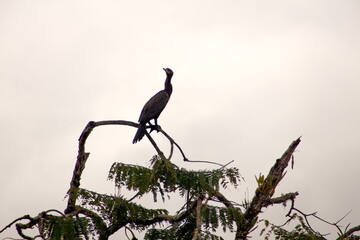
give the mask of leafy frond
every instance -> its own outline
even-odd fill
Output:
[[[144,237],[144,240],[173,240],[177,239],[173,228],[169,229],[162,229],[150,228],[146,233]]]
[[[108,179],[115,181],[115,186],[119,188],[124,187],[129,190],[133,190],[139,192],[139,194],[143,194],[151,190],[150,188],[152,175],[152,170],[148,168],[137,165],[126,164],[120,163],[115,162],[111,167],[108,175]]]
[[[154,197],[154,201],[157,201],[157,194],[161,193],[160,194],[164,202],[165,201],[164,194],[170,192],[176,191],[176,174],[175,172],[176,166],[172,164],[169,160],[160,158],[160,157],[156,155],[150,160],[153,168],[148,168],[137,165],[126,164],[120,163],[114,163],[111,168],[109,172],[108,179],[115,181],[115,186],[119,188],[125,186],[126,189],[136,191],[139,197],[146,193],[152,192]]]
[[[130,202],[125,199],[121,197],[111,196],[105,194],[101,194],[91,191],[83,189],[79,189],[79,195],[82,205],[90,208],[96,211],[109,223],[124,226],[127,224],[133,224],[134,227],[140,229],[142,228],[141,224],[137,224],[137,222],[146,222],[146,220],[152,219],[156,217],[161,214],[168,214],[168,211],[164,209],[148,209],[140,205]]]
[[[234,229],[234,223],[239,222],[241,217],[241,213],[240,209],[236,208],[220,207],[208,205],[203,205],[202,211],[202,215],[203,225],[206,230],[210,230],[215,232],[220,225],[221,225],[222,229],[224,232],[228,230],[233,231]]]
[[[46,215],[40,224],[40,228],[43,235],[45,239],[62,240],[78,240],[86,238],[89,234],[89,219],[84,217],[75,218],[50,215]]]
[[[120,163],[114,163],[111,168],[108,177],[109,180],[113,180],[115,182],[115,186],[120,187],[124,186],[129,190],[137,191],[137,195],[140,196],[146,193],[153,192],[155,202],[159,192],[165,202],[164,194],[179,190],[182,197],[183,195],[188,192],[192,195],[197,195],[206,193],[210,189],[218,190],[221,187],[226,189],[229,184],[235,187],[237,187],[241,179],[239,172],[237,168],[225,168],[208,171],[195,171],[179,168],[168,160],[155,155],[150,161],[152,165],[152,168],[148,168],[140,166]]]
[[[235,187],[237,187],[241,179],[240,175],[237,168],[231,168],[229,169],[220,169],[208,171],[202,171],[204,170],[196,171],[188,170],[184,169],[180,169],[176,171],[177,174],[178,186],[177,186],[180,191],[181,196],[184,196],[185,193],[189,193],[193,196],[203,195],[207,193],[211,193],[212,190],[219,190],[221,185],[222,188],[226,188],[229,184]]]

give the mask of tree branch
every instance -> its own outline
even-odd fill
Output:
[[[1,233],[7,229],[8,228],[9,228],[15,223],[22,220],[26,220],[25,219],[30,221],[34,219],[29,216],[31,215],[25,215],[23,216],[18,218],[13,221],[3,228],[0,232]]]
[[[264,181],[262,188],[258,187],[252,200],[249,206],[246,210],[243,216],[243,223],[239,224],[237,229],[236,236],[235,240],[245,240],[252,227],[253,227],[257,220],[257,217],[263,207],[265,207],[269,205],[271,201],[270,200],[275,191],[277,186],[284,176],[284,171],[288,165],[289,161],[290,161],[295,150],[302,140],[299,138],[293,141],[289,147],[281,157],[282,158],[277,159],[274,165],[270,170],[267,176]]]
[[[234,161],[235,160],[233,160],[226,164],[225,165],[210,161],[196,160],[189,160],[185,155],[183,151],[180,146],[176,143],[174,139],[171,137],[163,130],[159,127],[158,126],[157,130],[164,134],[165,137],[170,141],[171,145],[171,149],[170,154],[168,159],[170,160],[172,156],[173,152],[173,146],[175,145],[178,149],[183,157],[183,160],[187,162],[192,162],[205,163],[214,164],[222,167],[222,168],[226,167],[226,166]]]
[[[194,232],[192,239],[192,240],[196,240],[201,230],[201,226],[202,222],[201,217],[201,213],[202,203],[203,199],[200,197],[195,201],[197,201],[196,212],[196,224]]]
[[[266,207],[270,205],[277,204],[284,204],[289,200],[293,200],[300,194],[297,192],[293,192],[295,193],[288,193],[279,197],[268,199],[270,200],[266,203],[265,203],[264,207]]]
[[[81,176],[83,171],[85,167],[85,164],[90,154],[90,153],[85,152],[85,147],[86,141],[89,136],[94,128],[96,127],[108,125],[124,125],[133,127],[137,128],[140,124],[129,121],[119,120],[106,120],[104,121],[97,121],[99,122],[91,121],[89,122],[84,129],[79,138],[79,143],[77,160],[75,166],[72,179],[70,183],[70,187],[68,191],[68,202],[67,207],[64,212],[67,214],[75,210],[76,201],[80,184]],[[151,137],[146,130],[146,135],[160,156],[163,156],[163,154],[158,147],[155,142]]]
[[[317,217],[317,212],[315,212],[307,214],[294,207],[294,205],[293,204],[287,216],[289,216],[290,218],[287,222],[288,222],[292,219],[291,217],[290,214],[292,210],[296,211],[301,214],[304,218],[308,228],[314,233],[320,235],[320,236],[324,236],[327,234],[322,234],[316,231],[312,228],[308,219],[308,217],[313,217],[329,225],[334,226],[338,229],[339,233],[338,232],[339,236],[337,239],[337,240],[341,240],[346,239],[354,233],[354,232],[359,231],[360,231],[360,225],[354,227],[346,231],[346,229],[345,228],[345,233],[342,232],[341,227],[337,224],[341,221],[347,216],[350,212],[349,212],[336,222],[334,223],[332,223],[318,216]]]
[[[46,214],[46,212],[42,212],[37,215],[37,216],[33,218],[28,215],[26,215],[22,218],[29,220],[29,222],[25,224],[21,223],[17,223],[16,225],[16,229],[19,235],[23,238],[29,240],[35,239],[36,237],[33,238],[26,235],[22,232],[23,230],[32,228],[37,224],[39,223],[41,219],[43,219]]]
[[[161,129],[163,128],[158,127],[158,131],[159,131],[170,141],[171,145],[171,150],[169,158],[170,159],[172,155],[173,151],[172,152],[173,148],[173,145],[175,145],[178,149],[183,157],[184,162],[185,161],[188,161],[188,159],[185,155],[183,151],[179,145],[175,142],[173,138],[172,138],[163,130]]]

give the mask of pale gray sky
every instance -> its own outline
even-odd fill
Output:
[[[1,102],[0,151],[1,166],[0,228],[23,214],[35,214],[51,208],[64,209],[66,204],[63,199],[69,186],[77,152],[77,140],[87,121],[116,119],[136,121],[145,102],[163,87],[165,76],[163,66],[174,70],[173,84],[174,92],[168,105],[159,119],[159,123],[182,147],[190,159],[226,162],[235,159],[233,167],[238,167],[247,181],[237,191],[225,192],[232,200],[241,202],[246,192],[252,197],[256,185],[254,175],[265,174],[293,140],[302,135],[302,141],[295,156],[295,169],[288,172],[275,194],[299,190],[296,206],[306,212],[318,211],[319,216],[334,222],[351,210],[344,223],[360,224],[359,187],[360,153],[360,2],[339,0],[299,1],[91,1],[50,1],[46,0],[26,1],[0,0],[0,98]],[[88,142],[87,149],[91,154],[82,178],[82,187],[105,193],[114,193],[113,184],[106,180],[108,170],[114,161],[145,165],[155,152],[146,139],[135,145],[131,144],[136,129],[114,126],[95,129]],[[265,217],[277,216],[273,222],[281,224],[287,211],[279,207],[277,213],[267,209]],[[178,153],[173,162],[187,168],[210,168],[213,166],[183,163]],[[165,152],[169,146],[161,135],[153,133]],[[324,232],[334,232],[332,228],[319,224],[318,229]],[[12,230],[0,236],[15,236]]]

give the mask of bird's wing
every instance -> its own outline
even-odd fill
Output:
[[[158,117],[165,107],[170,97],[168,93],[166,91],[162,90],[153,96],[144,106],[141,113],[139,118],[139,122],[146,122],[150,121],[150,120]]]

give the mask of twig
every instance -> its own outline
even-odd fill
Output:
[[[231,160],[231,161],[221,167],[220,169],[226,168],[228,165],[234,162],[234,160]],[[242,176],[241,177],[244,179]]]
[[[329,224],[332,224],[328,222],[327,221],[320,218],[316,216],[316,212],[310,214],[306,214],[299,210],[300,209],[294,208],[292,208],[304,216],[305,222],[306,220],[307,225],[312,232],[319,235],[324,236],[324,234],[322,234],[314,230],[311,226],[309,222],[307,217],[310,216],[316,217],[317,218]]]
[[[183,151],[179,145],[175,142],[173,138],[172,138],[163,130],[161,130],[163,129],[159,127],[158,129],[170,142],[172,146],[174,144],[179,150],[183,157],[184,161],[189,161],[187,157],[185,155]],[[172,151],[171,153],[170,157],[172,155]]]
[[[63,213],[58,210],[54,209],[49,209],[51,210],[48,210],[44,212],[43,213],[47,214],[51,212],[55,212],[62,216],[63,218],[65,215]]]
[[[225,165],[218,163],[210,161],[196,160],[186,160],[187,162],[198,163],[205,163],[217,165],[221,167],[220,169],[229,164],[232,162],[233,162],[233,160]]]
[[[135,236],[135,235],[131,229],[129,227],[125,226],[125,233],[126,237],[130,240],[129,235],[128,237],[127,231],[130,231],[131,235],[132,233],[132,238],[130,239],[136,239]]]
[[[220,166],[223,168],[225,167],[234,161],[235,160],[233,160],[226,164],[225,165],[210,161],[196,160],[189,160],[185,155],[185,154],[182,149],[175,141],[172,137],[171,137],[163,130],[159,127],[158,130],[162,133],[163,133],[165,137],[169,140],[171,144],[171,148],[170,152],[169,159],[172,157],[173,151],[173,145],[175,145],[178,149],[183,157],[183,160],[187,162],[200,163],[205,163],[214,164]]]
[[[350,211],[347,213],[341,218],[336,222],[333,224],[338,224],[340,222],[345,218],[352,212]]]
[[[302,215],[304,216],[306,222],[308,227],[315,233],[320,235],[323,236],[328,235],[326,234],[322,234],[314,230],[311,226],[307,218],[310,216],[314,217],[319,220],[329,225],[334,226],[337,228],[341,235],[337,238],[338,240],[345,239],[355,232],[358,231],[360,231],[360,225],[354,227],[343,233],[338,223],[348,216],[348,214],[352,211],[350,211],[344,215],[344,216],[334,223],[332,223],[316,215],[318,213],[316,212],[308,214],[304,213],[292,205],[291,210],[294,210],[298,212]],[[287,216],[289,215],[290,217],[289,213]]]

